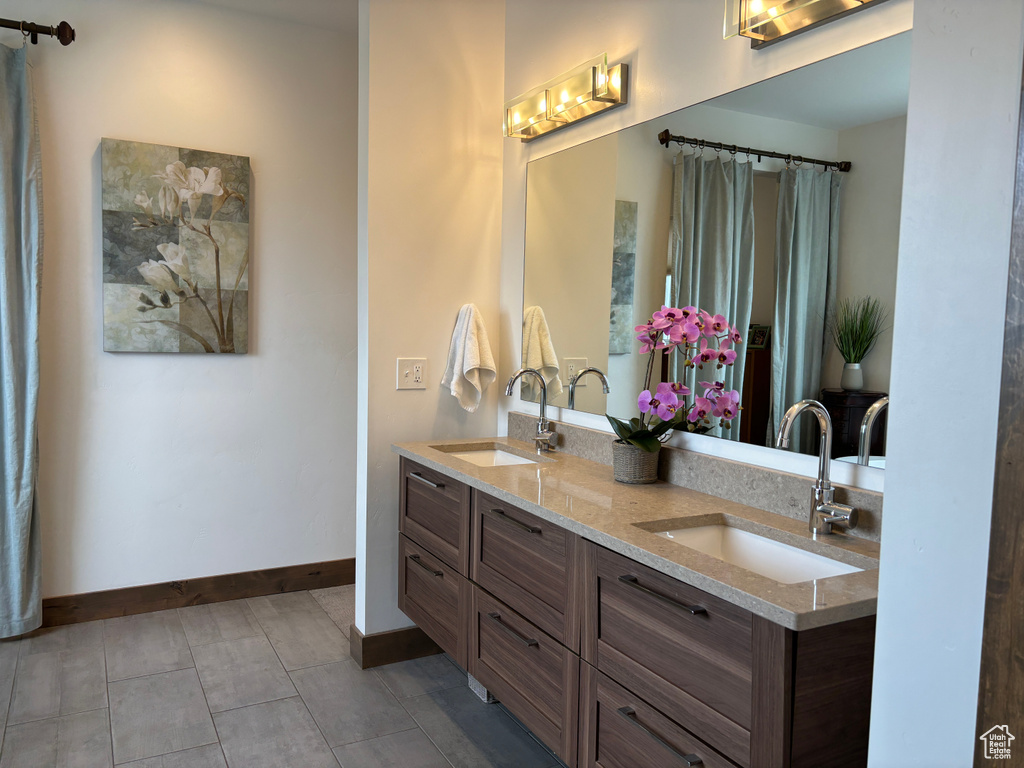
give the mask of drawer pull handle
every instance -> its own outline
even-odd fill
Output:
[[[694,615],[706,615],[707,611],[703,606],[688,605],[649,589],[639,584],[636,576],[632,575],[621,575],[617,579],[626,585],[673,607],[684,610]]]
[[[434,569],[422,562],[419,554],[408,555],[408,559],[417,565],[426,570],[436,577],[443,577],[443,571]]]
[[[543,530],[539,527],[529,525],[508,516],[502,509],[495,508],[488,511],[504,521],[529,533],[534,534],[540,534]]]
[[[496,612],[491,612],[486,615],[507,633],[519,642],[528,647],[539,646],[538,640],[525,637],[501,620],[500,614]]]
[[[654,740],[664,748],[679,759],[687,766],[691,768],[704,765],[702,759],[695,754],[683,755],[658,735],[646,727],[637,719],[635,710],[631,707],[626,706],[616,709],[618,713],[634,726],[642,731]]]
[[[435,489],[443,489],[445,485],[441,484],[435,483],[425,478],[420,474],[416,472],[412,472],[409,476]]]

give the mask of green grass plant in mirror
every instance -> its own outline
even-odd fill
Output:
[[[886,329],[887,312],[879,300],[873,297],[859,297],[841,299],[827,319],[827,330],[846,363],[860,363],[871,350],[880,336]]]

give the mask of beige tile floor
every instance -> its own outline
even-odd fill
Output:
[[[500,706],[483,704],[467,687],[465,673],[442,654],[363,671],[349,658],[347,632],[353,620],[354,590],[352,586],[255,598],[42,630],[20,639],[0,641],[0,768],[340,768],[552,768],[560,762]]]

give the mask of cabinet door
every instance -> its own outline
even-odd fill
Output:
[[[581,669],[581,711],[580,768],[694,768],[737,768],[734,764],[688,731],[589,665],[583,662]]]
[[[525,616],[551,636],[574,651],[579,650],[579,614],[576,596],[576,549],[578,537],[562,528],[479,491],[473,491],[473,548],[471,562],[471,578],[516,611]]]
[[[470,617],[470,649],[469,672],[569,766],[576,766],[578,707],[579,658],[527,620],[478,587],[473,586],[473,606]]]
[[[400,557],[399,574],[399,608],[464,669],[468,661],[468,614],[471,598],[471,583],[447,565],[404,535],[400,535],[399,550]]]
[[[752,614],[698,589],[587,542],[583,647],[583,659],[678,722],[685,722],[713,746],[741,765],[749,764],[752,690]]]
[[[464,576],[468,576],[470,511],[469,506],[470,488],[443,474],[403,458],[400,463],[401,476],[400,493],[400,531],[427,549],[435,556]]]

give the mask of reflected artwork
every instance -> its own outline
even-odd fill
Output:
[[[247,157],[137,142],[103,139],[101,148],[102,194],[104,351],[113,352],[248,353],[249,234],[250,216],[250,163]]]

